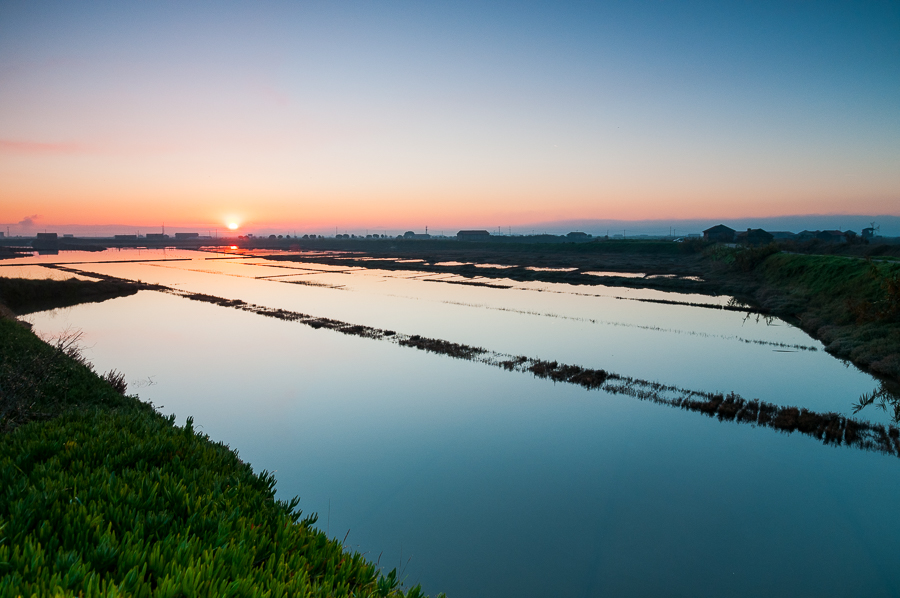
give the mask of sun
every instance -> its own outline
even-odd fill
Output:
[[[228,229],[232,230],[236,230],[239,226],[239,224],[235,222],[231,222],[227,224]]]

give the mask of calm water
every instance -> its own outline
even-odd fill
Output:
[[[123,370],[132,390],[183,421],[189,414],[212,439],[228,443],[257,469],[275,470],[282,496],[300,495],[303,511],[319,513],[319,527],[388,568],[401,567],[408,584],[422,583],[426,592],[458,596],[797,596],[890,596],[900,594],[900,521],[895,512],[900,486],[897,458],[843,448],[825,447],[810,438],[714,420],[695,414],[406,348],[144,290],[134,296],[29,316],[38,331],[49,337],[69,327],[83,330],[87,355],[100,371]],[[457,277],[232,258],[194,252],[110,251],[23,259],[0,266],[0,275],[46,276],[48,269],[26,265],[37,260],[67,262],[85,274],[103,273],[507,352],[563,361],[700,390],[731,391],[773,402],[848,413],[856,397],[877,387],[873,378],[823,353],[820,344],[785,323],[757,321],[735,312],[633,301],[632,297],[718,303],[728,300],[613,288],[489,281],[514,287],[505,289],[447,284]],[[73,264],[169,258],[163,261]]]

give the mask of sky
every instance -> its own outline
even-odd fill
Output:
[[[244,230],[279,228],[296,232],[520,227],[539,222],[586,220],[734,219],[803,214],[900,214],[900,2],[753,2],[302,2],[287,2],[18,2],[0,1],[0,222],[14,234],[63,225],[215,228],[234,221]]]

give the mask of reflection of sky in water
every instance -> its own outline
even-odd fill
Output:
[[[18,278],[43,280],[47,279],[56,280],[64,280],[74,278],[81,280],[97,280],[87,276],[34,265],[13,265],[11,266],[0,267],[0,276],[7,278]],[[0,266],[5,266],[1,263]]]
[[[58,264],[124,260],[171,259],[192,259],[206,254],[195,251],[174,248],[156,249],[130,248],[126,249],[108,249],[96,252],[76,251],[61,251],[57,254],[33,255],[2,260],[0,266],[17,264],[54,263]],[[0,275],[4,271],[0,269]]]
[[[691,413],[409,349],[151,292],[30,317],[40,331],[53,331],[71,325],[84,329],[88,355],[100,370],[121,369],[142,398],[164,405],[162,412],[195,417],[199,429],[232,446],[258,470],[275,470],[283,498],[300,494],[304,511],[320,513],[319,526],[340,539],[349,530],[348,543],[389,568],[413,556],[406,570],[410,583],[423,582],[426,592],[463,596],[632,596],[893,595],[900,585],[895,556],[900,548],[900,520],[894,515],[900,486],[897,458],[842,448],[823,447],[810,438],[714,420]],[[245,293],[258,284],[260,296],[296,309],[308,302],[309,288],[218,276],[155,269],[197,284]],[[437,330],[475,332],[464,320],[485,311],[418,299],[402,305],[430,305],[415,316],[413,331],[432,314],[464,313]],[[355,303],[379,300],[371,318],[396,317],[380,314],[388,296],[334,291],[330,297],[351,297],[335,311],[369,314]],[[658,312],[659,306],[620,301],[609,304],[639,311],[615,314],[617,319],[649,317],[662,321],[680,311]],[[678,327],[708,326],[707,317],[720,316],[722,325],[735,326],[723,313],[687,310],[697,316],[679,321]],[[510,335],[516,321],[543,331],[542,318],[507,314]],[[545,304],[573,315],[586,307],[574,296],[571,304]],[[759,333],[785,334],[783,329],[746,324]],[[717,349],[702,349],[706,340],[694,339],[708,360]],[[571,354],[587,355],[579,339]],[[505,292],[488,288],[487,302]],[[692,374],[699,384],[707,370]],[[527,303],[527,294],[508,299]],[[488,311],[487,319],[505,315]]]
[[[429,282],[444,275],[250,259],[209,259],[212,255],[192,253],[198,260],[81,264],[79,269],[166,285],[334,319],[488,348],[500,352],[556,360],[692,389],[731,392],[776,403],[850,414],[855,399],[878,386],[873,378],[821,351],[822,345],[798,329],[778,320],[770,321],[740,312],[624,300],[617,296],[696,302],[701,297],[648,290],[491,280],[487,282],[512,284],[515,288],[498,288]],[[863,415],[876,420],[887,420],[884,413],[870,407]],[[794,350],[792,346],[818,347],[818,351]]]

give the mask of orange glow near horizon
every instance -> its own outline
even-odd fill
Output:
[[[0,227],[14,236],[49,229],[107,227],[124,233],[169,227],[208,234],[387,232],[509,227],[531,230],[562,221],[631,221],[728,220],[814,214],[900,215],[900,156],[894,12],[847,10],[847,35],[834,35],[835,15],[811,5],[791,8],[792,19],[807,26],[802,43],[780,8],[706,10],[593,3],[561,12],[551,7],[459,8],[460,19],[448,19],[442,7],[409,11],[384,2],[351,9],[278,2],[263,19],[254,5],[225,12],[215,7],[92,2],[90,10],[47,10],[31,2],[0,17]],[[667,41],[634,46],[648,35]],[[372,18],[344,18],[358,9]]]
[[[848,203],[862,212],[877,214],[897,214],[897,203],[890,190],[872,185],[861,190],[841,189],[756,189],[740,191],[717,185],[691,194],[675,187],[668,190],[619,187],[615,190],[558,188],[556,192],[547,187],[527,189],[518,185],[508,190],[490,189],[480,192],[473,189],[443,190],[437,193],[388,194],[381,190],[367,190],[352,198],[349,193],[331,193],[288,201],[282,195],[253,201],[242,218],[222,216],[209,195],[192,201],[187,193],[168,192],[158,199],[143,191],[121,189],[113,198],[102,193],[15,193],[22,190],[0,190],[0,222],[16,229],[27,226],[36,231],[45,227],[122,225],[143,229],[164,224],[168,227],[206,229],[225,226],[229,230],[280,229],[322,233],[337,226],[341,229],[425,229],[476,228],[502,226],[525,226],[535,223],[581,219],[636,220],[726,219],[804,214],[848,214]],[[241,198],[232,196],[227,202],[241,210]]]

